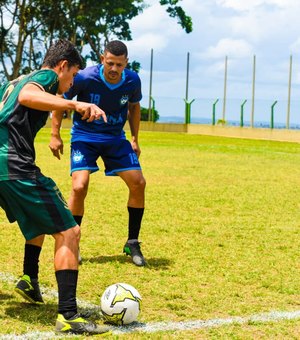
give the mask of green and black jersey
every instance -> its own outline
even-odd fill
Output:
[[[35,158],[34,139],[38,131],[45,125],[49,112],[41,111],[29,108],[22,105],[18,102],[18,97],[21,90],[27,83],[32,83],[38,86],[44,91],[52,94],[56,94],[58,89],[58,79],[57,75],[53,70],[47,69],[35,71],[28,75],[20,77],[4,85],[0,89],[0,181],[7,180],[34,179],[40,174],[40,170],[35,164]]]

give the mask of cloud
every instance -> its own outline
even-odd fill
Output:
[[[216,0],[216,4],[223,7],[232,9],[238,11],[250,11],[255,9],[255,10],[259,7],[275,7],[284,8],[299,7],[299,1],[297,0],[243,0],[245,1],[237,0]]]
[[[129,56],[131,60],[133,56],[134,57],[137,58],[136,57],[140,58],[142,57],[149,56],[152,48],[156,51],[160,51],[164,49],[168,43],[168,39],[166,36],[153,33],[146,33],[142,35],[141,35],[135,39],[126,43],[128,47],[129,51]]]
[[[174,18],[170,18],[164,7],[166,6],[162,6],[156,2],[156,3],[145,9],[143,13],[132,19],[130,25],[132,32],[132,36],[133,40],[128,42],[127,43],[129,50],[133,52],[134,55],[141,57],[150,55],[149,54],[152,47],[157,53],[165,49],[177,38],[185,34]]]
[[[225,55],[229,55],[234,58],[237,57],[244,57],[253,54],[253,49],[251,45],[246,41],[241,39],[237,39],[223,38],[214,46],[212,46],[208,47],[205,52],[199,55],[201,55],[206,58],[209,58],[218,59],[222,57],[222,59]]]
[[[291,52],[292,53],[300,53],[300,38],[297,39],[297,40],[292,43],[289,47],[289,49]]]
[[[170,18],[166,10],[166,6],[161,6],[158,0],[148,0],[152,4],[142,14],[132,20],[130,25],[133,33],[133,41],[128,42],[130,58],[141,62],[142,67],[140,75],[142,79],[144,97],[146,101],[149,90],[150,49],[154,50],[153,96],[155,96],[157,108],[162,115],[171,110],[168,98],[178,98],[177,106],[181,107],[185,93],[186,65],[186,54],[190,51],[190,62],[189,97],[194,98],[204,97],[209,98],[222,97],[225,63],[225,56],[228,55],[228,98],[237,98],[239,103],[243,98],[251,98],[253,70],[253,55],[256,55],[256,97],[265,101],[286,100],[289,71],[289,56],[293,53],[292,95],[294,99],[300,97],[300,62],[298,61],[300,53],[300,21],[298,17],[300,12],[300,0],[184,0],[177,2],[193,20],[193,32],[187,35],[174,18]],[[197,105],[197,99],[193,105]]]

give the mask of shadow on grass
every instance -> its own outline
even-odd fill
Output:
[[[89,258],[84,258],[83,257],[82,262],[101,263],[99,264],[115,262],[122,263],[132,263],[130,258],[129,256],[119,255],[113,255],[111,256],[100,256]],[[148,265],[144,268],[155,269],[167,269],[175,262],[168,259],[162,258],[146,258],[147,264]]]
[[[0,292],[0,301],[9,299],[13,298],[13,295],[11,294],[5,294]]]
[[[17,302],[12,300],[12,301],[8,303],[8,307],[5,308],[5,314],[10,318],[14,318],[30,324],[39,324],[47,326],[54,326],[57,315],[57,304],[48,303],[44,305],[36,305],[28,303],[23,303]]]

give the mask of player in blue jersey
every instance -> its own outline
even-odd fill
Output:
[[[138,266],[144,266],[146,262],[140,248],[139,236],[144,210],[144,195],[146,182],[143,176],[140,164],[138,159],[141,152],[138,141],[140,118],[141,83],[138,74],[126,68],[128,61],[128,54],[126,45],[120,41],[115,40],[108,43],[101,58],[101,64],[89,67],[79,72],[74,80],[74,84],[70,90],[64,94],[64,98],[73,99],[76,95],[78,100],[96,104],[107,114],[107,124],[101,119],[90,124],[81,120],[79,113],[75,111],[73,119],[73,125],[71,133],[71,165],[72,189],[68,204],[76,222],[80,225],[84,214],[84,201],[88,191],[90,174],[98,171],[97,159],[101,157],[104,163],[106,176],[113,176],[118,175],[126,184],[129,190],[129,195],[127,206],[129,216],[128,227],[128,238],[123,249],[124,253],[131,256],[134,264]],[[60,159],[60,153],[63,153],[63,143],[60,137],[59,131],[61,124],[62,112],[53,112],[52,121],[52,137],[50,145],[53,155]],[[131,144],[126,138],[123,128],[127,118],[129,123],[131,132]]]
[[[34,303],[43,303],[37,278],[38,265],[36,261],[40,252],[40,243],[44,238],[44,234],[52,235],[55,240],[55,253],[54,262],[56,279],[58,287],[58,314],[56,322],[56,330],[62,332],[98,334],[108,332],[107,326],[102,328],[87,320],[77,312],[76,294],[78,275],[78,249],[80,234],[80,230],[58,188],[51,178],[45,177],[35,162],[34,140],[37,133],[44,125],[51,110],[75,109],[80,112],[81,118],[90,122],[101,117],[105,118],[105,113],[96,105],[84,102],[77,102],[60,98],[55,94],[65,92],[72,86],[74,77],[83,66],[82,58],[72,43],[66,40],[60,40],[50,47],[46,55],[41,69],[14,80],[2,87],[0,109],[0,207],[4,209],[10,222],[17,222],[26,240],[24,264],[25,273],[17,284],[16,289],[22,296]],[[36,267],[31,266],[32,261]]]

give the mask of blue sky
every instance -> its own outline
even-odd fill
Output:
[[[192,106],[192,115],[210,117],[212,103],[219,97],[218,115],[221,115],[224,95],[224,82],[225,56],[228,56],[226,118],[231,119],[239,119],[240,103],[247,99],[245,107],[245,120],[250,117],[252,93],[253,63],[253,56],[256,56],[255,108],[257,119],[268,121],[271,104],[277,99],[275,121],[286,122],[290,55],[293,55],[292,72],[291,105],[290,122],[300,123],[300,22],[299,18],[300,8],[300,0],[184,0],[179,3],[193,21],[193,32],[187,35],[177,23],[175,19],[170,18],[163,7],[155,0],[148,0],[149,6],[143,13],[131,21],[133,40],[128,43],[130,60],[138,60],[143,65],[140,74],[143,83],[144,107],[148,104],[149,87],[150,53],[152,47],[154,52],[154,67],[152,93],[156,106],[163,115],[182,115],[186,90],[186,68],[187,52],[190,52],[190,66],[188,100],[196,99]]]

